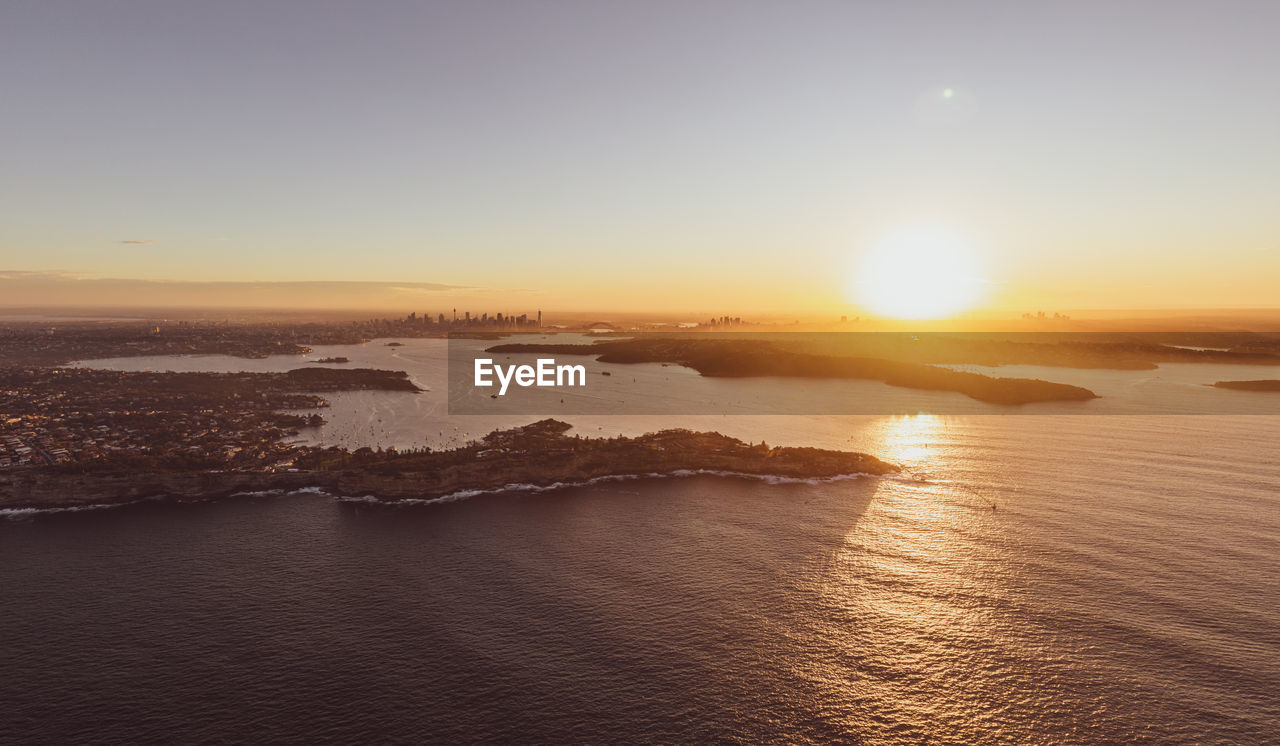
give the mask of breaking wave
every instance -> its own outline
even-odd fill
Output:
[[[13,519],[18,519],[41,515],[46,515],[94,511],[134,504],[139,501],[127,503],[104,503],[57,507],[34,507],[4,508],[0,509],[0,518]]]
[[[18,520],[40,516],[96,511],[133,506],[150,502],[195,503],[217,500],[217,496],[198,497],[163,495],[155,495],[133,500],[113,502],[93,503],[64,506],[0,508],[0,519]],[[248,490],[230,493],[227,498],[252,498],[279,497],[287,495],[300,494],[317,495],[331,497],[333,496],[320,487],[306,487],[297,489]]]
[[[455,502],[478,496],[508,493],[541,493],[600,484],[645,479],[662,479],[707,476],[753,480],[773,485],[792,484],[815,485],[877,476],[865,473],[854,473],[812,478],[790,477],[708,469],[682,469],[669,472],[655,472],[601,476],[585,480],[556,482],[545,485],[526,483],[511,483],[497,488],[460,490],[433,498],[413,498],[385,499],[375,495],[349,496],[335,495],[321,487],[307,487],[292,489],[249,490],[230,493],[231,498],[261,498],[291,495],[313,495],[332,498],[343,503],[391,506],[425,505]],[[218,499],[214,497],[199,498],[158,495],[125,502],[96,503],[66,506],[0,508],[0,519],[18,520],[37,516],[105,510],[152,502],[202,502]]]
[[[698,476],[708,476],[754,480],[776,485],[785,484],[802,484],[815,485],[877,476],[869,473],[851,473],[827,477],[805,478],[755,474],[743,472],[702,469],[682,469],[669,472],[655,472],[631,474],[609,475],[576,481],[556,482],[546,485],[539,485],[528,483],[511,483],[497,488],[460,490],[433,498],[405,498],[389,500],[372,495],[356,496],[340,496],[336,498],[339,502],[383,505],[390,506],[425,505],[454,502],[478,496],[508,493],[542,493],[571,488],[592,486],[597,484],[645,479],[684,478]]]

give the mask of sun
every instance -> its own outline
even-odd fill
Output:
[[[853,300],[878,315],[899,319],[942,319],[973,308],[984,298],[987,284],[982,277],[982,264],[973,249],[960,238],[942,229],[917,227],[899,231],[885,237],[870,248],[856,268],[852,288]]]

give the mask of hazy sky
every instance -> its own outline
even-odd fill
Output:
[[[433,283],[518,291],[544,306],[637,306],[653,302],[702,308],[807,308],[843,302],[857,257],[885,234],[913,224],[940,225],[963,236],[983,255],[995,302],[1048,308],[1280,305],[1273,288],[1280,286],[1280,2],[815,2],[583,1],[443,2],[4,0],[0,19],[0,270],[53,271],[100,277],[216,281],[343,280]]]

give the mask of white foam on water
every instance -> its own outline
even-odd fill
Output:
[[[556,482],[546,485],[526,483],[511,483],[498,488],[461,490],[432,498],[383,499],[373,495],[336,497],[339,502],[374,504],[391,506],[426,505],[454,502],[482,495],[490,495],[515,492],[520,493],[542,493],[570,488],[592,486],[598,484],[643,479],[685,478],[699,476],[746,479],[764,482],[771,485],[790,484],[815,485],[878,476],[870,473],[853,473],[813,478],[805,478],[755,474],[743,472],[702,469],[682,469],[666,473],[656,472],[632,474],[608,475],[580,481]]]

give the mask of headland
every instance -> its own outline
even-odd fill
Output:
[[[896,471],[896,466],[864,453],[751,444],[714,432],[666,430],[636,437],[586,438],[568,435],[570,424],[548,418],[519,428],[496,431],[464,447],[447,450],[385,451],[303,448],[288,469],[153,469],[142,471],[114,468],[110,461],[89,465],[77,464],[0,472],[0,509],[59,509],[129,503],[149,499],[204,500],[251,492],[316,488],[337,497],[359,497],[388,503],[413,502],[520,487],[541,488],[623,477],[668,477],[704,473],[790,479],[827,479],[858,475],[882,475]]]

